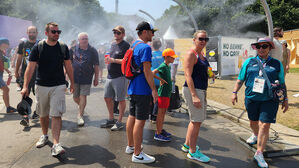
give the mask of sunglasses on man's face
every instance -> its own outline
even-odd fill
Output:
[[[53,34],[57,34],[55,33],[61,34],[62,31],[60,30],[51,30],[52,35]]]
[[[204,41],[208,42],[209,40],[209,38],[198,38],[199,41]]]
[[[114,30],[113,34],[121,35],[121,32],[115,31]]]
[[[261,49],[266,49],[270,46],[266,44],[261,45],[257,44],[256,47],[258,49],[263,48]]]

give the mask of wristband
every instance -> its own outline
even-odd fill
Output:
[[[239,92],[231,92],[237,94]]]
[[[288,98],[285,98],[284,101],[288,101]]]

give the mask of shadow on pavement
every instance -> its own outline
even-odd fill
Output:
[[[0,113],[0,115],[3,115],[5,117],[1,118],[0,117],[0,122],[8,121],[17,120],[21,120],[21,116],[16,112],[12,113]]]
[[[52,168],[61,165],[65,164],[69,164],[87,166],[89,165],[98,163],[99,164],[103,167],[115,167],[117,168],[121,166],[119,165],[113,161],[116,158],[114,154],[103,148],[97,145],[79,145],[81,146],[76,146],[69,148],[64,147],[67,152],[63,158],[60,157],[56,158],[61,161],[62,158],[64,162],[53,163],[55,164],[45,165],[40,168]]]

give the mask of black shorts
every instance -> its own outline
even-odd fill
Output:
[[[151,99],[151,95],[130,95],[130,104],[129,111],[130,115],[136,117],[137,120],[147,120],[149,116],[150,104]]]

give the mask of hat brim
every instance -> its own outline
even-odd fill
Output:
[[[163,56],[165,57],[169,56],[170,57],[177,58],[179,56],[177,55],[171,55],[173,56],[165,55],[167,56]]]
[[[251,46],[254,50],[257,50],[256,45],[258,44],[265,43],[269,43],[270,44],[272,49],[275,49],[275,46],[273,42],[265,41],[261,42],[252,43]]]

